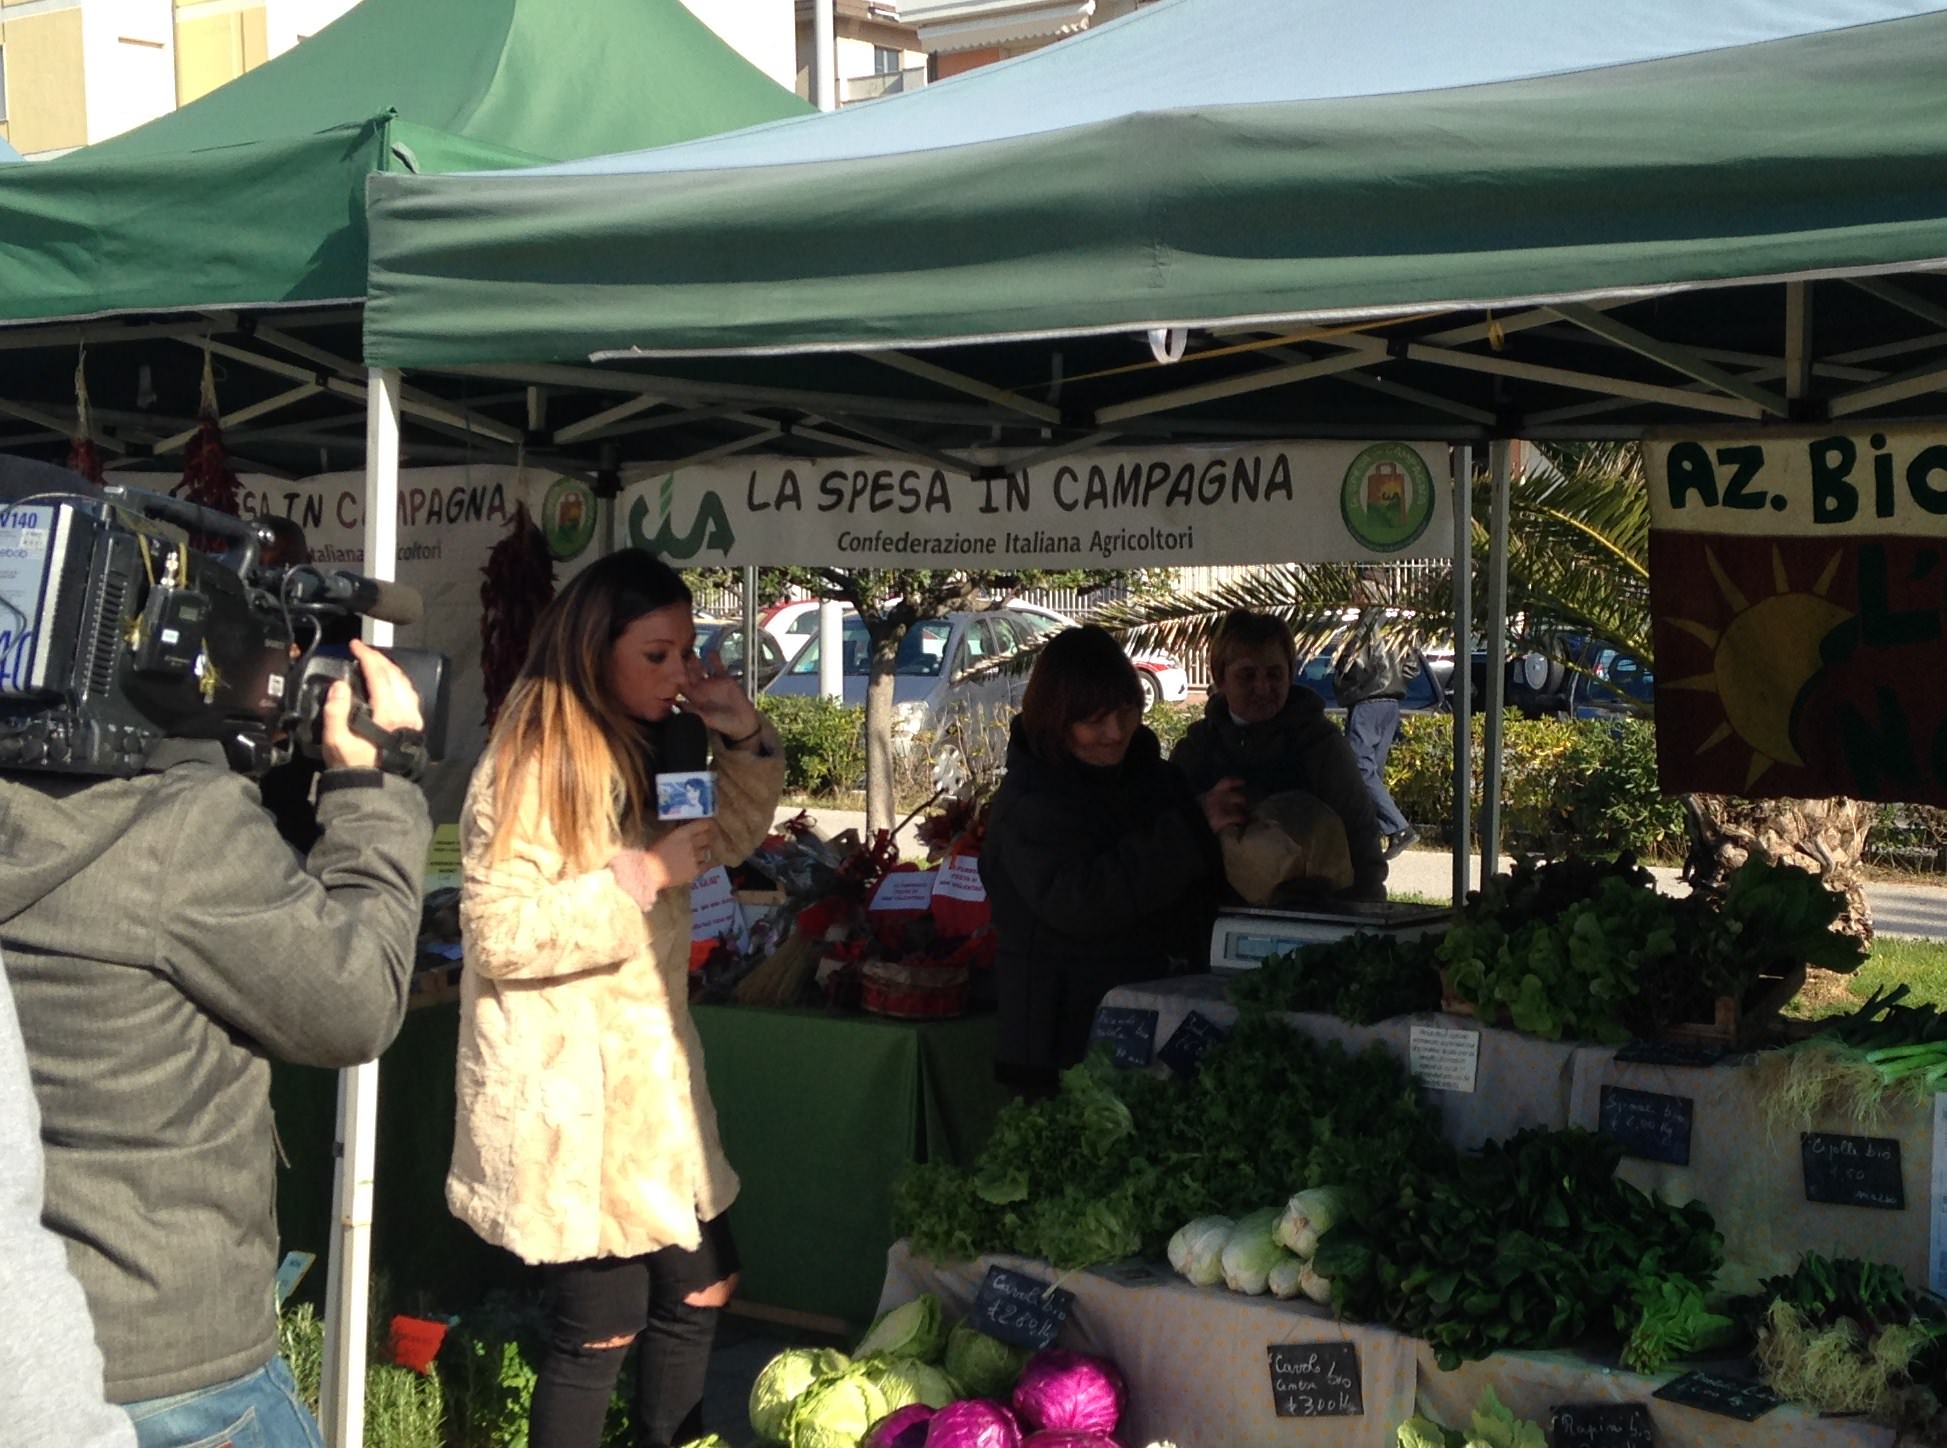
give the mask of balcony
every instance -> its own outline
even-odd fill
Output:
[[[924,65],[905,69],[841,80],[838,90],[838,100],[841,107],[865,102],[922,88],[927,83],[927,69]]]

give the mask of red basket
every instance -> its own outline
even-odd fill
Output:
[[[969,973],[965,966],[923,962],[890,963],[870,960],[861,967],[861,1007],[868,1012],[901,1019],[945,1018],[963,1014],[967,1006]]]

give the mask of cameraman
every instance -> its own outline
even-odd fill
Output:
[[[302,859],[281,841],[250,780],[229,770],[219,743],[171,738],[153,751],[149,772],[132,779],[87,779],[30,773],[0,775],[0,931],[42,1114],[47,1156],[46,1223],[62,1237],[88,1299],[105,1360],[106,1397],[127,1407],[142,1448],[224,1442],[254,1419],[263,1444],[307,1448],[322,1442],[277,1351],[275,1176],[277,1153],[269,1100],[270,1058],[337,1069],[373,1059],[392,1041],[403,1018],[431,825],[418,786],[379,771],[377,748],[352,730],[350,686],[336,682],[324,704],[319,843]],[[353,642],[379,729],[420,729],[420,705],[404,673],[375,650]]]

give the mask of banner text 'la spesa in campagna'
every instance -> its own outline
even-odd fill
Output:
[[[851,514],[952,515],[957,491],[961,506],[983,515],[1033,511],[1038,483],[1034,470],[1021,469],[1002,476],[974,478],[918,468],[836,469],[820,474],[788,467],[773,471],[753,468],[748,477],[746,504],[751,512],[788,511],[846,512]],[[1064,512],[1203,507],[1295,499],[1292,466],[1288,455],[1281,452],[1187,462],[1158,459],[1123,461],[1112,467],[1059,463],[1043,476],[1054,504]]]

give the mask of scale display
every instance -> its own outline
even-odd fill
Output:
[[[1257,968],[1266,958],[1311,944],[1329,942],[1355,933],[1384,934],[1410,939],[1447,928],[1453,922],[1451,909],[1381,902],[1339,902],[1328,909],[1296,910],[1236,909],[1220,912],[1213,927],[1210,960],[1212,970],[1248,970]]]

